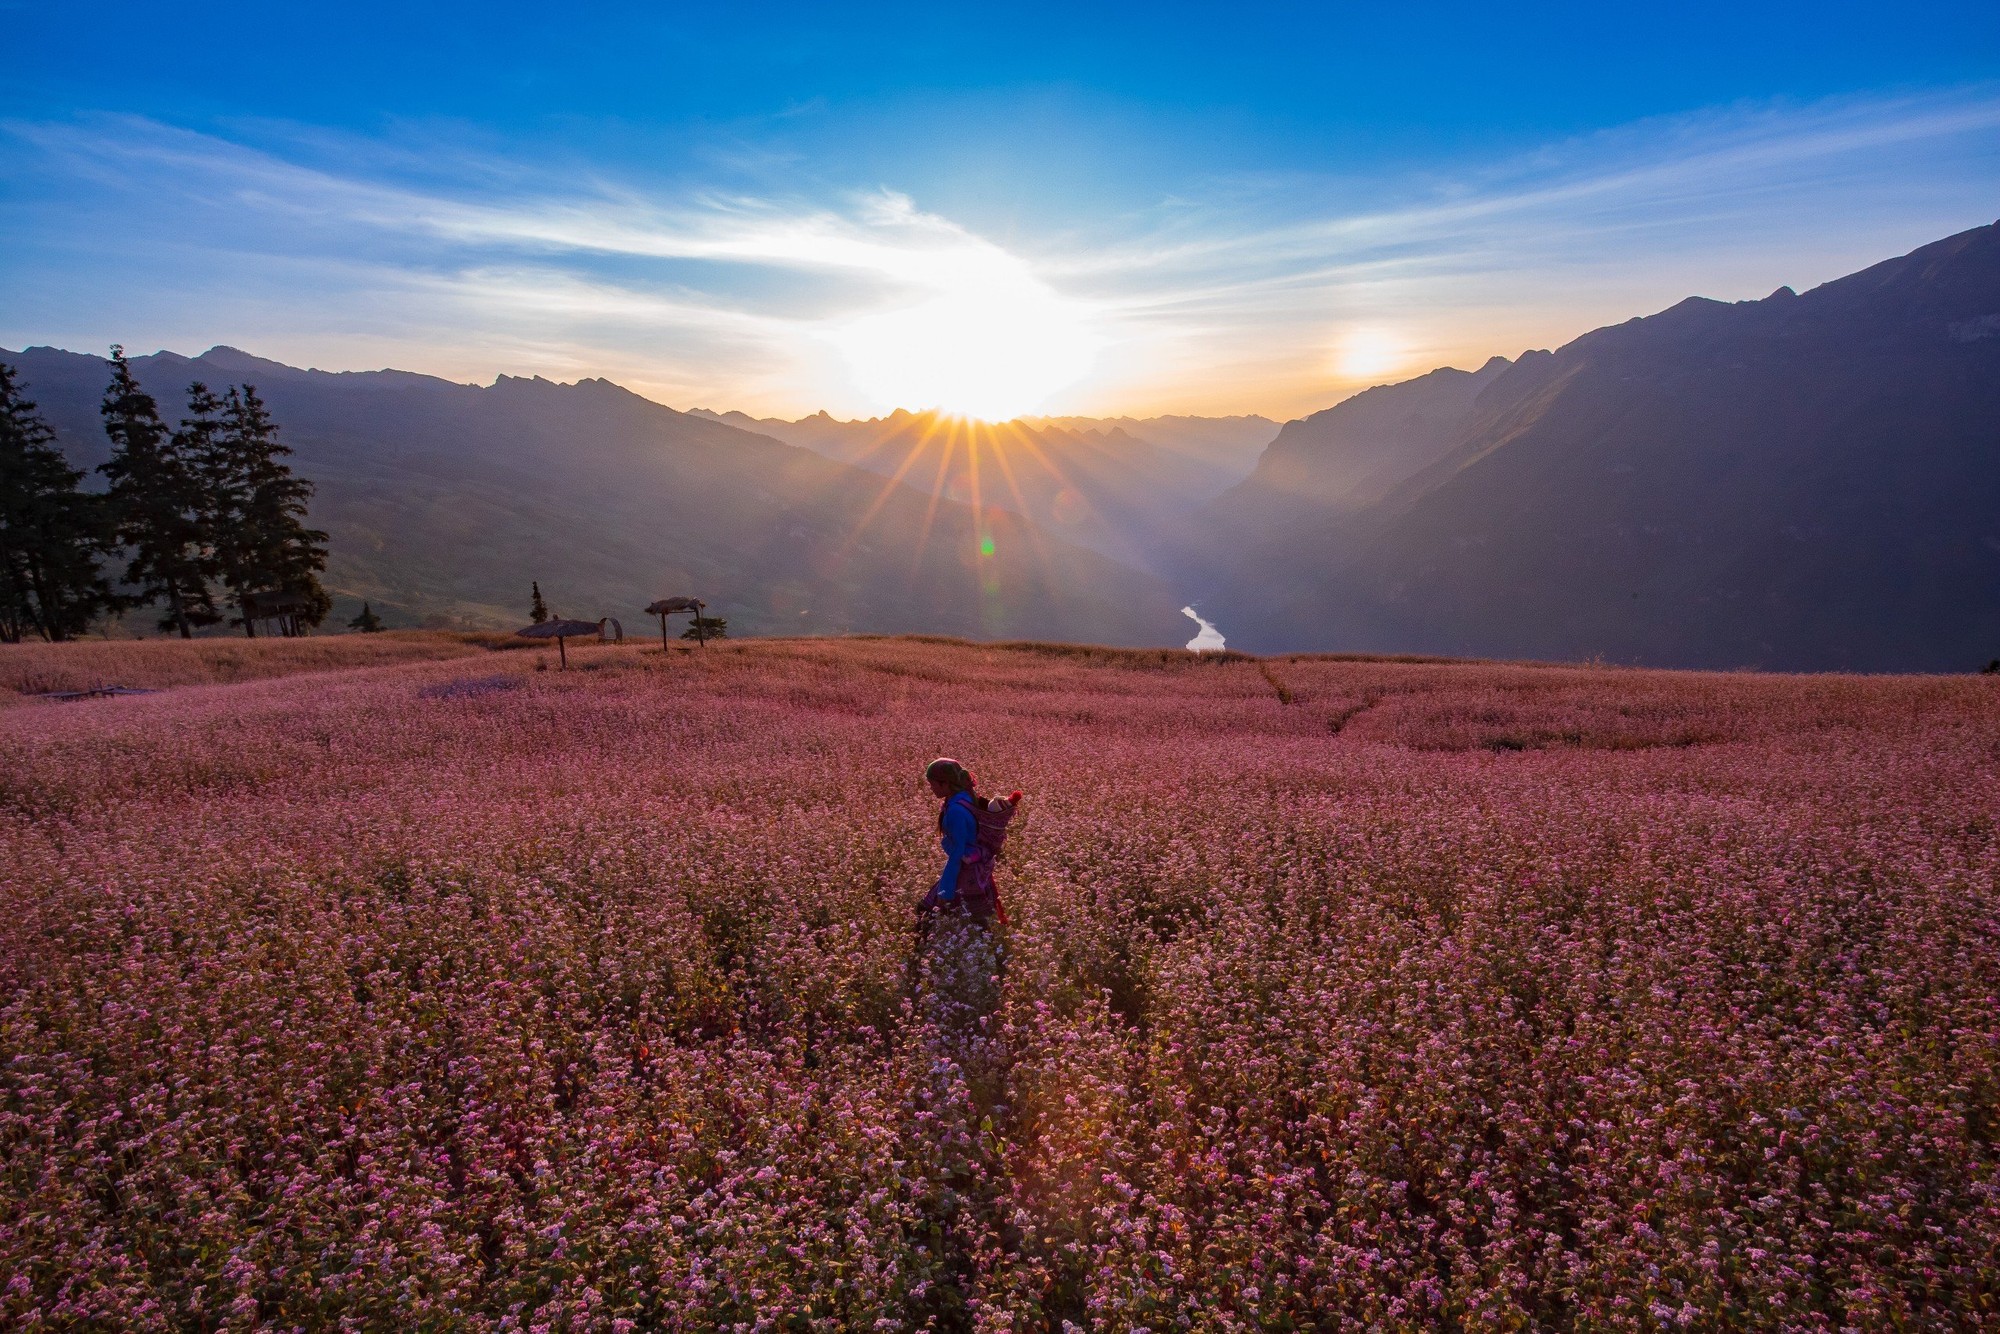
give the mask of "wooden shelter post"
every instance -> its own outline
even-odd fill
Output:
[[[667,619],[669,615],[688,612],[694,615],[697,641],[705,647],[705,628],[702,623],[701,614],[706,604],[699,599],[683,596],[675,596],[657,600],[645,609],[648,614],[655,614],[660,617],[663,654],[670,651],[671,647],[668,635]]]
[[[599,627],[596,623],[567,619],[550,619],[527,627],[515,633],[520,637],[538,639],[555,638],[558,644],[559,660],[563,669],[567,668],[566,638],[573,635],[587,635],[599,633]]]

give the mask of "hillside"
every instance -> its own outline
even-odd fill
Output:
[[[1286,423],[1259,457],[1251,475],[1200,511],[1202,529],[1223,531],[1252,544],[1286,533],[1293,522],[1360,511],[1383,500],[1392,489],[1432,464],[1456,443],[1482,391],[1511,364],[1503,357],[1492,357],[1477,373],[1444,367],[1409,381],[1366,389],[1326,410]]]
[[[1279,431],[1282,423],[1256,414],[1217,417],[1171,414],[1148,417],[1031,416],[1021,419],[1026,425],[1088,432],[1120,430],[1213,471],[1213,477],[1225,487],[1247,474],[1263,449]]]
[[[1463,415],[1452,432],[1420,414],[1440,397],[1436,375],[1363,395],[1319,417],[1323,439],[1309,451],[1305,423],[1289,426],[1250,482],[1203,511],[1186,568],[1233,645],[1266,649],[1339,648],[1700,666],[1886,670],[1968,670],[2000,653],[2000,225],[1969,231],[1797,296],[1785,288],[1764,300],[1727,304],[1698,298],[1479,373],[1488,379],[1465,407],[1466,378],[1447,383]],[[1327,430],[1367,408],[1378,423],[1406,410],[1419,428],[1392,440],[1404,474],[1390,485],[1359,486]]]
[[[1266,493],[1287,496],[1344,510],[1365,508],[1435,461],[1455,443],[1481,392],[1512,364],[1504,357],[1493,357],[1476,373],[1444,367],[1406,382],[1367,389],[1325,410],[1286,424],[1260,456],[1251,475],[1234,490],[1239,494]]]
[[[0,1125],[0,1328],[186,1329],[242,1327],[647,1330],[868,1329],[1323,1330],[1338,1311],[1358,1330],[1971,1330],[1991,1327],[2000,1161],[2000,846],[2000,689],[1984,679],[1834,678],[1292,659],[904,640],[755,640],[663,655],[656,643],[577,648],[563,673],[545,648],[388,665],[354,635],[317,641],[319,671],[281,641],[141,644],[159,683],[258,677],[134,698],[0,707]],[[920,766],[948,747],[992,790],[1028,792],[1001,865],[1006,956],[950,918],[912,930],[942,857]],[[106,660],[128,645],[0,646],[0,660]]]
[[[222,347],[192,359],[168,353],[134,358],[135,372],[173,420],[189,380],[254,383],[273,408],[299,472],[319,484],[312,520],[333,535],[329,580],[343,617],[365,598],[394,623],[510,627],[523,622],[531,579],[563,616],[619,615],[629,630],[646,628],[638,609],[669,592],[700,594],[740,632],[911,631],[1128,643],[1173,643],[1187,636],[1178,601],[1159,580],[1042,532],[1016,514],[930,500],[868,472],[756,434],[667,408],[600,379],[567,385],[507,377],[483,388],[402,372],[305,372]],[[108,373],[101,359],[44,348],[4,352],[78,464],[95,466],[108,450],[96,411]]]

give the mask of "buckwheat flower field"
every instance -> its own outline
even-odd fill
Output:
[[[919,1330],[1964,1330],[2000,1327],[2000,679],[1714,675],[848,640],[573,648],[568,673],[537,651],[257,648],[218,676],[199,643],[99,666],[118,645],[0,650],[0,674],[173,686],[153,695],[0,708],[0,1323],[12,1329]],[[920,765],[937,753],[965,758],[987,788],[1028,792],[999,873],[1011,921],[995,940],[911,929],[941,859]]]

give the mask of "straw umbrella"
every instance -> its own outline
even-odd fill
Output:
[[[572,636],[593,636],[599,633],[599,623],[565,619],[552,619],[525,628],[517,632],[517,636],[535,639],[555,638],[558,644],[561,666],[566,669],[566,638]]]
[[[671,614],[690,612],[694,615],[699,643],[705,646],[705,638],[702,633],[701,616],[705,603],[698,598],[676,596],[655,601],[644,610],[660,617],[663,652],[669,648],[669,644],[666,617]]]

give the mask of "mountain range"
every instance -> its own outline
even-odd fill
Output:
[[[187,383],[253,383],[273,410],[298,472],[318,485],[310,519],[331,534],[328,581],[340,620],[366,600],[392,623],[497,628],[525,623],[530,583],[537,580],[558,615],[591,619],[610,614],[643,631],[641,608],[663,595],[699,595],[739,633],[925,632],[1157,645],[1186,638],[1181,603],[1159,578],[1041,531],[1019,514],[933,497],[809,450],[657,404],[601,379],[565,384],[506,376],[483,388],[400,371],[332,373],[297,369],[221,346],[193,359],[166,352],[131,359],[137,377],[175,421]],[[94,467],[109,454],[97,410],[110,367],[98,357],[39,347],[5,352],[74,463]]]
[[[507,376],[484,388],[398,371],[335,373],[296,369],[220,346],[194,359],[163,352],[132,363],[171,421],[188,381],[256,384],[318,491],[311,518],[334,535],[329,580],[343,616],[364,597],[398,624],[518,624],[533,579],[565,616],[625,615],[671,592],[703,595],[742,632],[912,631],[1144,644],[1181,643],[1192,626],[1176,609],[1190,599],[1240,647],[1820,670],[1964,670],[2000,656],[2000,224],[1967,231],[1806,292],[1731,304],[1699,298],[1541,350],[1372,388],[1282,428],[1266,418],[1036,418],[995,425],[905,411],[864,422],[673,410],[598,379],[565,385]],[[109,368],[95,356],[36,347],[6,353],[77,464],[106,456],[96,408]]]
[[[1328,649],[1781,669],[1966,670],[2000,655],[2000,223],[1962,233],[1806,292],[1730,304],[1694,297],[1660,313],[1589,333],[1560,348],[1371,390],[1283,429],[1244,482],[1200,510],[1177,557],[1179,581],[1240,648]]]

